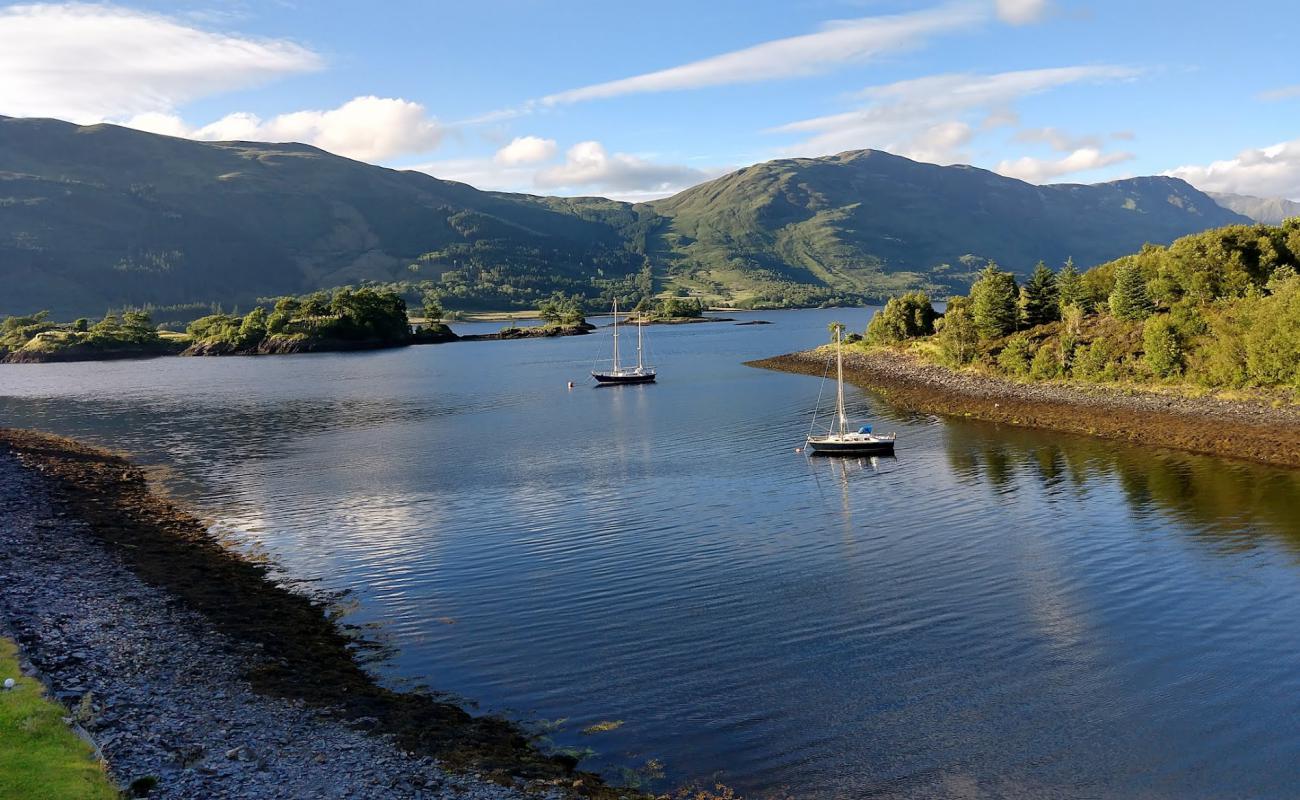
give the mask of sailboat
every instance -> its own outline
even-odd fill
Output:
[[[623,368],[620,362],[619,331],[617,297],[613,304],[613,357],[611,370],[594,370],[590,373],[600,384],[637,384],[654,382],[656,378],[656,370],[643,364],[643,343],[642,322],[639,317],[637,323],[637,362],[635,368]]]
[[[879,435],[873,434],[870,425],[864,425],[852,432],[847,420],[844,396],[842,345],[842,329],[839,325],[835,326],[837,371],[837,419],[830,432],[821,436],[808,435],[807,446],[815,455],[865,455],[888,454],[893,452],[896,437],[894,433]]]

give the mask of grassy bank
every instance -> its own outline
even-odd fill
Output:
[[[73,733],[63,721],[68,712],[59,704],[45,697],[40,682],[20,673],[17,648],[12,641],[0,637],[0,679],[13,678],[17,684],[11,690],[0,690],[0,800],[115,800],[120,795],[101,766],[94,758],[91,746]]]
[[[86,524],[90,533],[116,554],[133,573],[200,614],[220,633],[255,647],[264,656],[250,664],[246,678],[260,692],[323,707],[376,733],[390,735],[407,751],[433,756],[449,767],[465,769],[505,783],[520,779],[566,788],[572,795],[597,798],[634,797],[637,793],[609,788],[595,775],[579,772],[573,757],[546,755],[513,723],[497,717],[475,716],[430,694],[394,691],[380,685],[358,662],[358,656],[374,648],[334,622],[327,602],[286,590],[268,579],[266,567],[237,555],[209,535],[206,524],[148,489],[143,472],[120,455],[63,438],[27,431],[0,429],[0,445],[47,479],[61,512]]]
[[[845,377],[860,387],[880,393],[893,404],[920,412],[980,419],[993,422],[1061,431],[1283,466],[1300,468],[1300,406],[1275,406],[1258,400],[1184,396],[1180,394],[1058,382],[1018,382],[986,374],[973,368],[955,369],[928,363],[912,352],[888,347],[851,348],[845,355]],[[750,362],[749,366],[823,376],[829,353],[821,348]]]

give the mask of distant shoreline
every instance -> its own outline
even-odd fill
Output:
[[[845,353],[845,377],[864,389],[877,391],[894,404],[921,412],[979,419],[998,423],[1060,431],[1300,469],[1300,407],[1275,407],[1260,401],[1199,398],[1097,385],[1084,386],[1056,383],[1019,383],[968,370],[958,371],[923,362],[911,355],[885,348]],[[827,361],[826,351],[818,349],[747,362],[747,366],[812,375],[823,375]]]
[[[601,327],[585,321],[575,325],[539,325],[503,328],[493,333],[454,334],[444,323],[445,331],[434,336],[426,336],[416,333],[408,341],[390,342],[375,340],[346,341],[342,340],[277,340],[272,338],[253,351],[239,350],[223,345],[209,345],[203,342],[183,344],[171,339],[156,345],[107,349],[72,348],[48,351],[34,350],[17,350],[0,356],[0,364],[31,364],[85,362],[172,357],[211,357],[260,356],[381,350],[414,346],[462,342],[511,340],[586,335]],[[648,320],[645,325],[683,325],[687,324],[736,322],[735,318],[706,316]],[[739,324],[769,324],[761,320]]]

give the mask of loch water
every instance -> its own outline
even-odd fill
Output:
[[[282,579],[306,590],[349,591],[350,621],[393,648],[380,670],[393,685],[429,685],[486,712],[509,714],[560,747],[590,751],[586,766],[662,788],[689,780],[721,781],[751,796],[1152,798],[1295,797],[1300,789],[1300,472],[1078,437],[909,413],[850,386],[850,415],[900,435],[896,458],[829,460],[798,453],[821,380],[746,367],[744,361],[818,345],[835,319],[862,330],[869,308],[736,314],[772,325],[717,323],[647,328],[649,352],[661,375],[654,385],[594,388],[585,376],[610,345],[606,329],[586,337],[435,345],[365,353],[0,366],[0,425],[38,427],[128,451],[239,546],[270,555]],[[623,724],[598,734],[582,730],[605,721]]]

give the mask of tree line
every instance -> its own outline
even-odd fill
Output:
[[[1069,261],[1055,271],[1040,262],[1024,284],[991,262],[980,273],[966,296],[949,297],[943,314],[936,313],[925,293],[910,293],[891,299],[870,323],[865,337],[873,344],[896,344],[928,337],[934,357],[951,367],[978,366],[1009,376],[1043,380],[1065,378],[1090,381],[1185,382],[1213,388],[1300,387],[1300,217],[1276,225],[1235,225],[1183,237],[1168,246],[1146,245],[1138,252],[1081,272]]]

